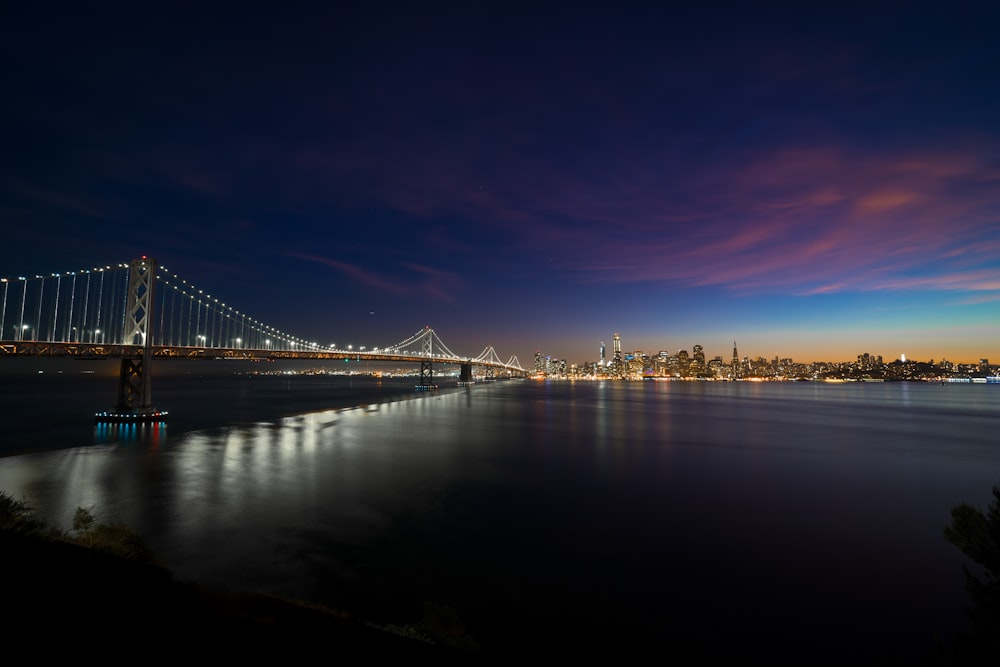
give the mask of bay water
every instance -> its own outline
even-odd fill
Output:
[[[132,527],[176,577],[214,587],[270,593],[345,610],[379,624],[418,622],[427,603],[452,608],[483,655],[575,654],[610,645],[625,655],[641,646],[729,655],[746,664],[911,664],[964,626],[963,556],[941,534],[955,503],[987,505],[1000,474],[1000,386],[914,383],[587,382],[508,380],[463,387],[442,380],[439,392],[414,392],[412,378],[262,375],[196,369],[155,379],[156,404],[172,413],[166,426],[95,426],[90,415],[113,404],[114,369],[0,376],[0,489],[27,501],[58,526],[68,529],[77,506]]]

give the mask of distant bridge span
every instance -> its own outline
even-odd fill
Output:
[[[121,360],[118,403],[114,411],[97,416],[101,420],[126,422],[160,420],[165,414],[151,405],[150,365],[153,359],[342,360],[420,363],[420,381],[416,389],[433,389],[433,364],[452,364],[461,366],[460,383],[472,383],[472,366],[481,366],[488,377],[522,377],[526,374],[515,355],[503,362],[491,345],[475,357],[455,355],[440,339],[434,330],[427,326],[399,343],[381,348],[323,346],[286,333],[238,311],[159,266],[155,260],[144,257],[125,264],[32,277],[0,278],[0,358],[33,357]]]
[[[442,364],[456,364],[471,363],[476,366],[493,367],[519,376],[524,373],[523,369],[503,362],[477,357],[459,357],[446,355],[372,351],[364,352],[326,348],[295,350],[284,350],[152,345],[152,357],[158,359],[172,359],[217,360],[221,359],[270,360],[324,360],[339,361],[343,360],[418,363],[429,361]],[[140,356],[144,353],[142,345],[99,344],[36,341],[0,341],[0,358],[19,357],[35,357],[68,358],[80,360],[106,360]]]

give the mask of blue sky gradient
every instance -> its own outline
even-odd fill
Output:
[[[710,3],[682,11],[619,7],[419,4],[406,10],[378,4],[347,8],[240,4],[237,10],[180,5],[113,10],[71,6],[58,12],[21,7],[3,9],[3,88],[0,276],[66,271],[151,255],[186,279],[265,322],[310,340],[384,347],[430,324],[455,352],[476,355],[487,343],[526,362],[536,350],[577,363],[596,359],[599,341],[620,332],[626,349],[677,351],[701,343],[709,356],[729,357],[734,338],[745,355],[837,361],[865,352],[891,358],[1000,361],[1000,42],[993,33],[1000,11],[982,3]]]

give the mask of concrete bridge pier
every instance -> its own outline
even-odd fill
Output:
[[[467,361],[461,364],[460,369],[460,375],[458,383],[459,386],[470,386],[474,384],[472,373],[472,363]]]

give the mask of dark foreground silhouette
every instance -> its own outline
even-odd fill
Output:
[[[141,649],[144,655],[191,652],[192,657],[206,650],[217,649],[232,654],[249,654],[263,650],[276,650],[292,655],[308,649],[323,648],[335,654],[391,657],[448,656],[458,651],[372,627],[338,612],[267,596],[206,589],[193,584],[176,581],[169,571],[156,565],[132,561],[65,542],[0,530],[0,554],[3,564],[3,631],[9,647],[11,638],[39,638],[31,642],[46,652],[61,649],[111,651]]]
[[[51,530],[24,504],[2,494],[0,532],[2,634],[8,646],[28,645],[33,656],[102,654],[111,662],[169,656],[192,659],[210,656],[257,659],[264,655],[360,659],[395,658],[483,662],[500,655],[505,663],[515,656],[594,656],[626,658],[652,654],[673,664],[708,664],[724,657],[729,664],[770,664],[744,660],[736,647],[725,645],[694,649],[621,636],[537,636],[526,626],[505,646],[492,646],[483,653],[447,609],[429,608],[423,622],[401,628],[378,628],[345,612],[265,595],[211,589],[177,579],[143,550],[140,538],[123,526],[97,523],[86,510],[78,510],[72,533]],[[894,659],[854,653],[852,664],[994,665],[998,655],[997,572],[1000,567],[1000,489],[996,487],[994,504],[986,513],[965,505],[956,507],[945,536],[986,570],[982,580],[967,571],[975,621],[973,632],[915,661],[911,656]],[[836,664],[822,659],[838,655],[835,645],[807,647],[813,664]],[[514,632],[518,623],[503,624]]]

